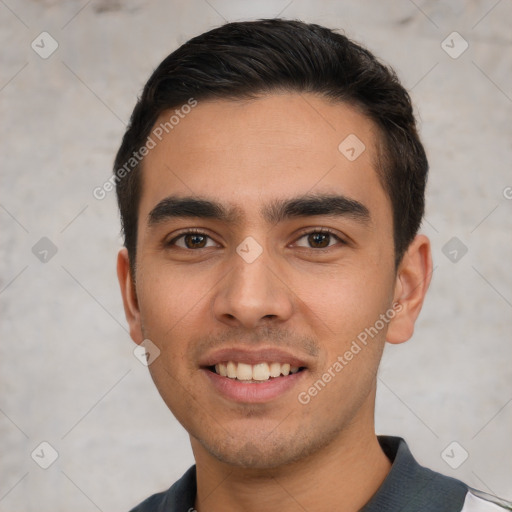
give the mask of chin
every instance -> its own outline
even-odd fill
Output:
[[[213,457],[223,463],[243,469],[270,470],[288,465],[305,458],[323,447],[329,441],[323,440],[309,440],[299,436],[276,439],[267,435],[259,441],[255,435],[249,440],[242,439],[213,443],[199,440],[204,449]]]

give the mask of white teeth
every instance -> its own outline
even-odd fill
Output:
[[[270,368],[270,376],[273,377],[279,377],[281,373],[281,364],[279,363],[271,363]]]
[[[227,371],[226,373],[228,378],[236,378],[237,376],[237,365],[233,362],[229,361],[227,365]]]
[[[251,380],[252,378],[252,366],[248,364],[242,363],[238,363],[237,372],[236,371],[236,376],[238,380]]]
[[[270,375],[269,369],[269,365],[266,363],[259,363],[261,364],[257,364],[252,367],[252,376],[253,380],[264,381],[269,379]]]
[[[225,377],[227,376],[227,369],[226,365],[222,364],[218,364],[217,366],[216,364],[216,372],[222,376]],[[218,370],[217,368],[218,366]]]
[[[223,363],[219,363],[215,365],[215,372],[221,376],[244,381],[248,381],[252,380],[257,381],[266,381],[273,377],[286,376],[290,374],[294,374],[299,371],[299,367],[291,365],[287,363],[282,364],[277,362],[269,363],[260,363],[253,365],[245,363],[236,363],[230,360],[227,364]]]

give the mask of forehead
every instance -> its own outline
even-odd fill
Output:
[[[193,109],[184,109],[178,119],[176,110],[163,112],[150,134],[156,144],[143,161],[142,184],[142,196],[139,212],[139,219],[144,220],[155,205],[170,195],[211,197],[236,210],[245,220],[261,214],[261,205],[277,198],[294,197],[310,193],[341,194],[365,204],[385,210],[381,214],[389,213],[390,206],[376,173],[378,133],[372,121],[350,106],[340,102],[330,102],[313,94],[280,93],[249,100],[217,100],[199,101]]]

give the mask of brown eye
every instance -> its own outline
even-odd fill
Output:
[[[327,233],[315,233],[308,235],[308,241],[312,247],[317,248],[324,248],[328,246],[329,246],[329,242],[331,237],[331,235]]]
[[[185,244],[189,249],[202,248],[205,246],[207,237],[205,235],[197,234],[188,234],[184,236],[184,240]]]
[[[166,246],[176,246],[185,249],[193,250],[196,249],[202,249],[207,247],[211,247],[212,245],[207,246],[208,240],[212,239],[207,235],[203,233],[197,232],[187,232],[183,233],[169,242]]]
[[[306,247],[312,249],[325,249],[333,246],[337,242],[344,244],[343,240],[335,234],[327,230],[317,230],[303,234],[298,240],[306,239],[306,243],[298,243],[296,244],[302,247]]]

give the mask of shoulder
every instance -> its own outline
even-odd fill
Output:
[[[376,512],[401,510],[410,512],[414,511],[429,512],[497,512],[507,510],[512,511],[512,504],[493,496],[471,488],[463,482],[426,468],[417,463],[410,451],[404,439],[398,437],[384,436],[378,436],[381,447],[392,463],[391,470],[379,489],[364,508],[362,512]]]
[[[196,494],[196,467],[194,465],[177,481],[167,490],[153,495],[148,498],[135,507],[130,510],[130,512],[172,512],[176,511],[183,512],[190,512],[194,511],[194,506]]]
[[[130,510],[130,512],[164,512],[166,508],[167,496],[170,490],[155,494],[151,496],[145,500],[135,507]]]

